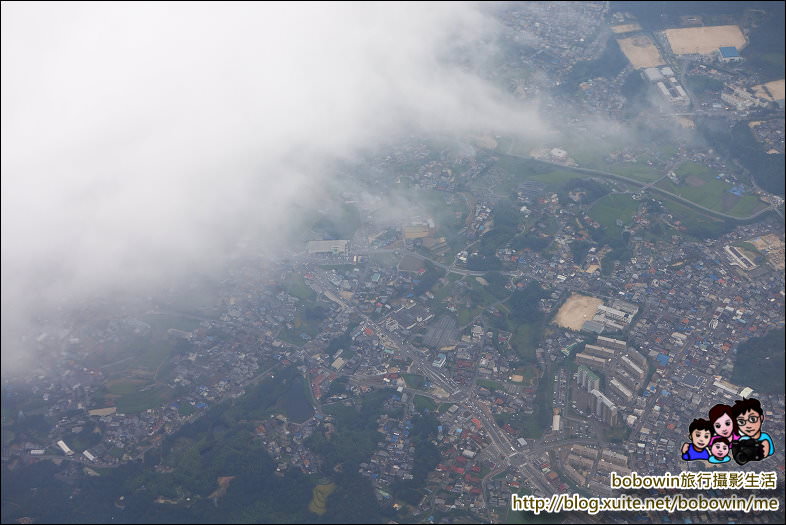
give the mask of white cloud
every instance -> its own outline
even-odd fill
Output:
[[[157,3],[2,3],[2,279],[3,361],[8,362],[18,323],[54,301],[72,302],[117,289],[135,289],[214,262],[245,221],[268,221],[272,235],[295,195],[324,175],[322,161],[347,156],[403,131],[463,134],[480,130],[537,134],[544,128],[533,109],[522,106],[452,61],[451,49],[487,40],[498,28],[472,4]]]

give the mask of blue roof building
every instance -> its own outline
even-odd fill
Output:
[[[739,53],[736,47],[731,46],[719,47],[720,60],[724,62],[738,61],[743,60]]]

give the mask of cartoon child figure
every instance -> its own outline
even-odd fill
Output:
[[[710,444],[709,449],[710,453],[709,462],[714,464],[721,463],[725,463],[731,460],[729,454],[730,446],[729,441],[726,437],[720,436],[714,436]]]
[[[684,443],[682,447],[682,459],[686,461],[699,460],[709,460],[710,456],[709,452],[706,447],[708,446],[712,435],[712,426],[710,422],[701,418],[693,420],[689,427],[689,432],[691,443]]]
[[[763,411],[759,400],[751,398],[747,399],[744,398],[735,402],[732,408],[732,414],[735,419],[741,435],[739,440],[733,449],[735,461],[739,462],[735,449],[743,451],[742,458],[749,461],[757,461],[767,457],[774,453],[773,441],[769,435],[761,430],[764,419]],[[748,440],[753,440],[761,446],[760,450],[756,450],[747,443]]]
[[[731,406],[721,404],[713,406],[709,413],[709,419],[713,426],[713,431],[716,436],[721,436],[726,438],[730,444],[740,439],[737,422],[733,415]]]

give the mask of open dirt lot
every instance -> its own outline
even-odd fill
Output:
[[[785,248],[784,243],[777,235],[771,234],[747,240],[759,250],[765,253],[767,261],[776,269],[783,271],[786,266],[784,259]]]
[[[774,101],[775,100],[783,99],[785,92],[785,83],[784,79],[781,79],[754,86],[752,88],[755,94],[759,97]]]
[[[715,26],[669,29],[664,31],[673,52],[678,55],[687,54],[710,54],[718,51],[719,46],[734,46],[740,49],[746,45],[745,36],[737,25],[725,25],[723,26]]]
[[[677,116],[676,115],[675,120],[678,124],[684,128],[691,129],[695,128],[696,127],[695,123],[692,119],[681,116]]]
[[[660,66],[665,64],[658,50],[649,37],[642,35],[618,40],[621,49],[635,69]]]
[[[626,33],[641,30],[641,26],[636,23],[631,24],[625,24],[613,26],[612,25],[611,30],[615,33]]]
[[[556,324],[562,327],[572,329],[577,331],[581,329],[585,321],[592,319],[599,306],[602,304],[602,300],[597,298],[582,295],[573,293],[566,301],[559,310],[554,320]]]

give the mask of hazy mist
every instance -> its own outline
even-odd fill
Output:
[[[472,51],[473,64],[491,49],[497,24],[472,4],[257,4],[223,3],[2,4],[2,367],[23,364],[26,349],[19,336],[52,306],[70,306],[97,296],[125,292],[144,293],[185,274],[216,268],[241,236],[252,230],[272,247],[286,241],[278,232],[293,204],[329,172],[324,166],[404,133],[455,135],[490,132],[536,136],[546,131],[531,102],[526,107],[464,68],[453,50]]]

